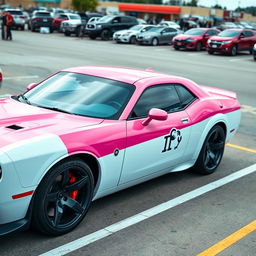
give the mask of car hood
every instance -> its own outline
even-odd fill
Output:
[[[236,39],[232,37],[224,37],[214,36],[210,38],[212,41],[216,41],[214,40],[219,41],[230,41]]]
[[[181,34],[176,36],[175,35],[175,39],[185,40],[188,39],[201,39],[202,37],[202,35],[189,35]]]
[[[0,148],[7,142],[16,142],[27,138],[31,139],[31,138],[45,134],[54,134],[58,136],[62,135],[68,132],[86,127],[100,124],[104,119],[100,119],[84,117],[63,113],[29,105],[24,103],[19,102],[11,98],[1,98],[0,101],[0,137],[1,135]]]
[[[76,25],[77,24],[81,24],[82,22],[82,20],[78,19],[77,20],[75,19],[73,20],[66,20],[61,23],[73,24]]]
[[[140,32],[137,30],[133,30],[127,29],[125,30],[121,30],[114,33],[117,33],[122,35],[127,33],[131,34],[135,34]]]

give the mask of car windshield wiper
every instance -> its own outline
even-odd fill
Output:
[[[18,96],[18,97],[19,102],[21,98],[22,100],[22,101],[30,105],[31,105],[31,103],[28,99],[27,97],[22,94],[21,94],[19,95]]]
[[[68,111],[55,107],[51,107],[38,105],[36,106],[51,110],[60,112],[65,113],[76,115],[75,113],[72,113]]]

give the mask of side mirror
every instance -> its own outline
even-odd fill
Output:
[[[39,84],[37,83],[31,83],[27,86],[26,90],[27,88],[27,92],[28,91],[32,89]]]
[[[239,37],[240,39],[245,38],[244,34],[241,34]]]
[[[205,39],[206,38],[210,37],[210,35],[208,34],[204,34]]]
[[[154,108],[152,108],[149,112],[148,116],[142,123],[143,126],[147,126],[150,122],[152,120],[156,120],[163,121],[167,119],[168,117],[168,115],[166,111],[160,109]]]

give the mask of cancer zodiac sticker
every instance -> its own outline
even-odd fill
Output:
[[[182,140],[182,138],[181,131],[176,129],[177,128],[173,128],[169,134],[164,137],[165,141],[164,150],[163,148],[162,153],[172,150],[176,150],[177,149],[179,145]]]

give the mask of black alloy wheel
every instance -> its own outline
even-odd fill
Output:
[[[110,31],[108,29],[104,29],[101,33],[101,39],[105,41],[109,40],[110,38]]]
[[[36,191],[33,209],[33,213],[32,224],[42,233],[55,236],[64,234],[71,231],[73,229],[82,221],[88,210],[92,200],[94,184],[91,170],[89,166],[78,158],[73,158],[62,162],[51,169],[44,178]]]
[[[235,45],[233,45],[231,49],[230,55],[232,56],[236,56],[237,54],[237,46]]]
[[[137,41],[135,36],[132,36],[130,39],[130,44],[136,44],[136,40]]]
[[[205,140],[203,145],[196,163],[193,168],[194,171],[203,174],[210,174],[214,172],[216,170],[220,163],[224,152],[225,142],[226,135],[223,129],[220,125],[215,125],[209,132]]]
[[[199,41],[196,45],[196,51],[201,51],[202,49],[202,43],[200,42]]]
[[[159,44],[159,40],[155,37],[152,39],[152,43],[150,43],[154,46],[157,46]]]

